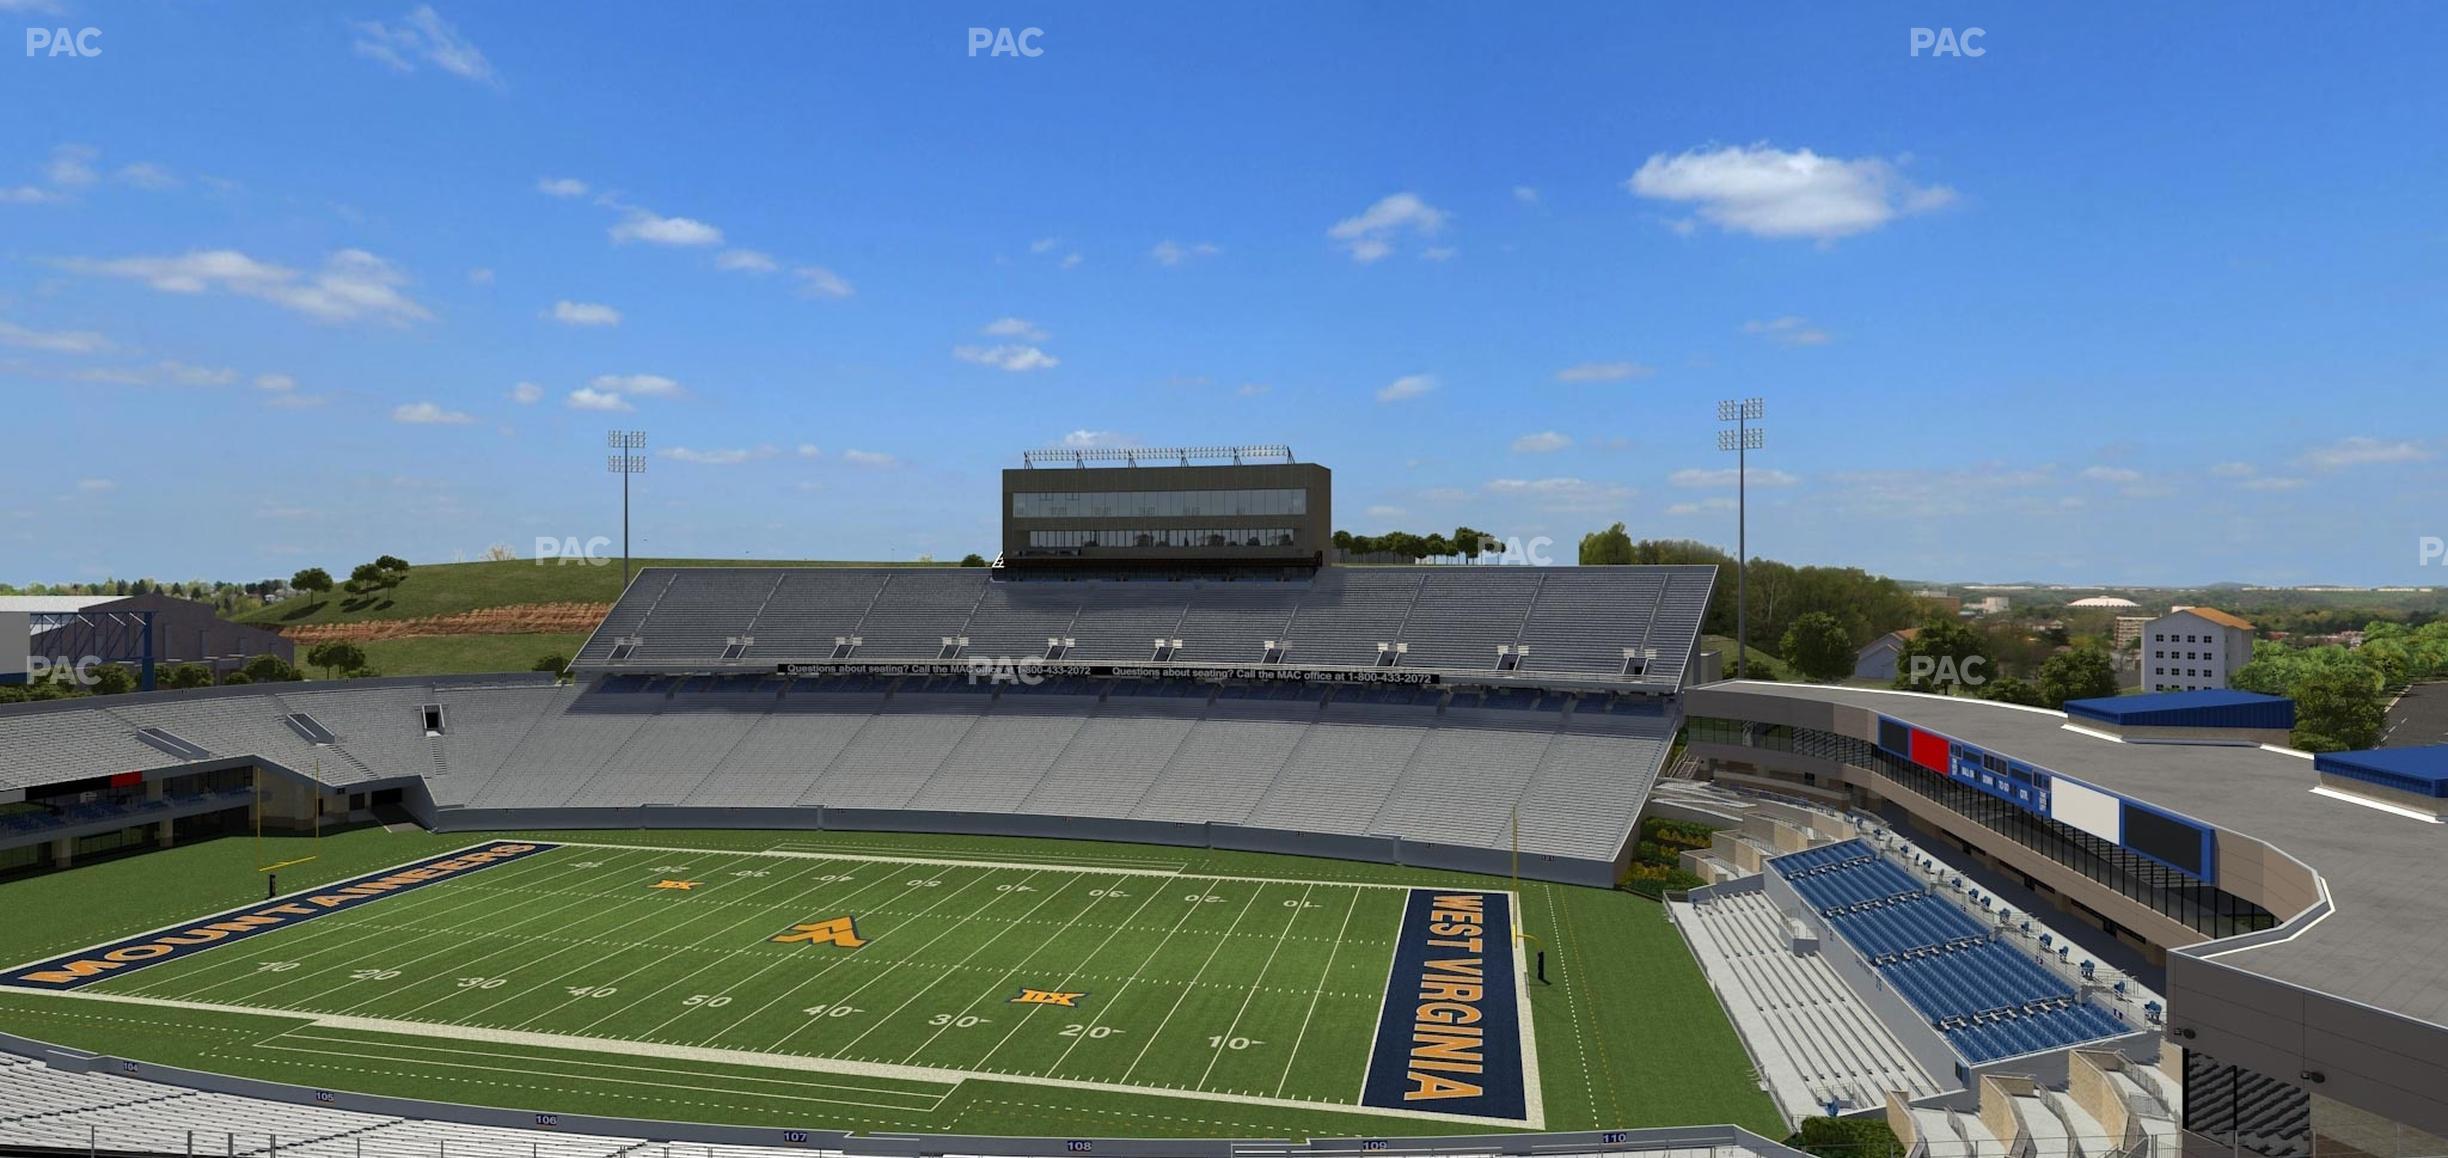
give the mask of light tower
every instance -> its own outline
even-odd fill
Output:
[[[607,458],[607,471],[621,476],[622,498],[623,589],[624,593],[631,575],[629,531],[630,516],[629,476],[646,471],[647,458],[629,452],[645,448],[646,432],[613,430],[607,434],[607,446],[616,451]]]
[[[1738,516],[1737,675],[1737,679],[1747,677],[1747,451],[1764,446],[1764,430],[1754,424],[1764,417],[1764,399],[1757,397],[1722,401],[1717,406],[1717,421],[1735,423],[1735,429],[1718,431],[1718,450],[1735,452],[1738,457]]]

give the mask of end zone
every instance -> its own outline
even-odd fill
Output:
[[[1513,936],[1513,896],[1505,891],[1411,889],[1396,945],[1361,1101],[1369,1107],[1407,1111],[1429,1110],[1522,1122],[1530,1121],[1524,1027],[1526,1002]]]

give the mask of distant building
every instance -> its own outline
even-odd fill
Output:
[[[1325,562],[1331,541],[1331,472],[1322,465],[1294,461],[1286,446],[1028,452],[1022,468],[1003,471],[1002,568],[1033,573],[1179,569],[1186,566],[1316,567]],[[1199,460],[1230,460],[1197,466]]]
[[[139,596],[0,596],[0,616],[25,615],[28,644],[25,656],[74,664],[90,656],[135,667],[144,647],[141,613],[152,615],[153,655],[157,668],[183,663],[202,663],[219,673],[239,667],[255,655],[272,654],[294,664],[295,645],[278,633],[220,618],[211,604],[153,593]],[[0,658],[0,682],[23,682],[27,666]]]
[[[2142,637],[2152,619],[2148,616],[2119,616],[2115,618],[2112,641],[2114,649],[2121,653]]]
[[[1899,657],[1903,649],[1918,634],[1919,628],[1909,628],[1885,634],[1858,651],[1853,678],[1859,680],[1892,681],[1896,674]]]
[[[2229,613],[2206,607],[2182,607],[2149,622],[2143,628],[2141,654],[2141,685],[2160,692],[2226,688],[2234,671],[2251,660],[2254,634],[2251,623]]]
[[[2072,601],[2068,606],[2080,609],[2095,609],[2126,610],[2137,609],[2141,606],[2132,600],[2114,596],[2102,595]]]
[[[1997,615],[2006,613],[2010,608],[2010,599],[2005,596],[1986,596],[1971,604],[1971,610],[1980,615]]]

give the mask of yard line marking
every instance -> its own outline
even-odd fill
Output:
[[[1006,892],[991,892],[985,904],[980,906],[969,914],[919,945],[907,955],[891,963],[890,966],[849,992],[834,1000],[834,1004],[845,1002],[879,982],[909,962],[912,957],[928,948],[945,937],[966,927],[968,918],[983,912],[994,905],[999,899],[1010,894]],[[768,1049],[777,1050],[799,1034],[815,1024],[819,1019],[811,1016],[805,1023],[789,1032]],[[975,884],[992,879],[992,874],[985,874],[968,884]],[[1021,883],[1034,879],[1039,873],[1032,871]],[[880,941],[884,935],[880,933],[870,944]],[[866,1032],[870,1032],[875,1027],[871,1025],[868,1031],[862,1031],[859,1037],[863,1038]],[[880,1025],[884,1019],[880,1016],[874,1024]],[[970,885],[966,884],[960,887],[964,891]],[[851,957],[845,956],[842,960],[847,961]],[[833,966],[828,966],[826,972],[830,971]],[[944,900],[949,901],[948,895]]]
[[[697,1044],[704,1046],[744,1024],[775,1004],[795,994],[807,984],[820,978],[834,967],[848,960],[846,953],[819,971],[813,977],[807,978],[758,1007],[740,1016],[724,1027]],[[825,907],[840,910],[846,910],[851,899],[885,882],[881,877],[860,886],[836,901],[828,903]],[[735,982],[732,988],[752,980],[794,958],[784,957],[776,960],[740,982]],[[900,894],[893,896],[892,901],[898,901],[923,886],[916,882],[906,882]],[[941,880],[943,873],[939,870],[930,877],[923,877],[919,880]]]
[[[1106,935],[1090,953],[1064,975],[1061,987],[1066,990],[1081,977],[1086,966],[1097,959],[1111,942],[1130,927],[1144,909],[1162,894],[1162,890],[1151,888],[1137,907],[1123,919],[1121,924],[1110,928]],[[990,1062],[1045,1006],[1030,1006],[1014,1023],[1001,1040],[981,1057],[980,1065]]]
[[[467,968],[523,947],[520,943],[513,941],[494,950],[455,963],[453,968]],[[370,1003],[391,996],[404,995],[415,983],[389,994],[379,992],[341,1008],[338,1013],[349,1014]],[[437,996],[399,1013],[403,1018],[461,994],[461,989],[447,989]],[[407,960],[394,967],[403,967],[425,961],[459,947],[455,945],[447,945],[442,948]],[[641,901],[651,905],[656,902],[641,892],[625,900],[613,901],[610,908],[614,909],[639,905]],[[610,928],[607,932],[627,926],[667,910],[659,907],[646,907],[639,915]],[[555,912],[584,903],[588,900],[604,901],[610,899],[604,894],[594,894],[550,911]],[[485,931],[479,930],[470,935],[478,937],[487,936]]]
[[[993,1073],[643,1042],[619,1042],[573,1036],[338,1015],[306,1015],[314,1027],[597,1053],[613,1053],[711,1063],[924,1082],[962,1082],[980,1080],[1070,1090],[1086,1089],[1267,1107],[1307,1109],[1520,1129],[1521,1121],[1407,1109],[1387,1109],[1339,1103],[1069,1079],[1020,1073]],[[116,994],[89,989],[73,991],[26,991],[40,999],[107,1002],[218,1013],[261,1014],[262,1009]]]
[[[1160,954],[1174,936],[1199,909],[1202,902],[1192,901],[1186,905],[1175,923],[1132,971],[1131,980],[1123,983],[1113,994],[1113,1000],[1101,1007],[1088,1023],[1090,1030],[1103,1023],[1105,1014],[1116,1006],[1120,998],[1140,976],[1141,972]],[[1086,1031],[1074,1039],[1047,1069],[1047,1073],[1059,1073],[1069,1056],[1080,1044],[1089,1039]]]
[[[731,1086],[696,1086],[667,1077],[648,1080],[589,1073],[588,1082],[646,1086],[666,1091],[675,1090],[719,1094],[743,1094],[749,1097],[845,1106],[918,1115],[938,1113],[947,1095],[918,1095],[930,1103],[922,1106],[844,1098],[744,1090]],[[278,1037],[250,1048],[400,1064],[418,1067],[469,1069],[534,1076],[540,1071],[525,1068],[429,1058],[404,1058],[395,1053],[369,1053],[276,1044],[284,1040],[330,1041],[376,1049],[372,1043],[300,1035],[296,1037]],[[889,1097],[891,1092],[872,1087],[837,1086],[793,1080],[792,1086],[870,1092]],[[458,1057],[498,1056],[473,1051],[439,1050]],[[721,1074],[723,1081],[774,1081]],[[565,1059],[551,1059],[551,1065],[587,1065]],[[388,1050],[417,1048],[383,1043],[378,1047]],[[629,1066],[658,1074],[672,1071]]]
[[[302,963],[365,938],[358,914],[371,905],[329,915],[295,930],[294,938],[281,941],[284,946],[315,943],[334,935],[341,939],[299,955],[295,959]],[[127,992],[160,994],[162,983],[197,982],[221,972],[225,962],[235,964],[242,958],[223,956],[189,968],[167,968],[138,985],[126,985]],[[384,909],[391,914],[441,904],[433,913],[448,914],[472,905],[479,898],[461,898],[458,904],[442,904],[452,899],[454,891],[431,886],[420,889]],[[190,997],[258,975],[257,970],[247,970],[186,993]],[[549,851],[503,867],[500,871],[511,872],[552,863],[553,855]],[[571,871],[566,865],[542,878],[548,881]]]
[[[838,1048],[842,1052],[847,1052],[859,1042],[973,960],[981,953],[1020,926],[1018,922],[1005,925],[974,946],[968,954],[939,971],[935,977],[892,1009],[876,1019],[862,1032]],[[1083,871],[1074,873],[1070,879],[1047,892],[1023,914],[1023,919],[1033,915],[1089,874]],[[1040,874],[1033,873],[1019,881],[1009,892],[998,891],[997,899],[1017,892]],[[977,912],[981,914],[994,905],[991,901]],[[961,927],[968,926],[968,920],[964,919]]]
[[[1292,917],[1277,938],[1267,958],[1245,994],[1244,999],[1223,1036],[1229,1041],[1263,984],[1267,974],[1303,909],[1295,906]],[[1202,1073],[1197,1085],[1203,1088],[1217,1063],[1221,1060],[1223,1050],[1218,1050]],[[1316,886],[1312,884],[1305,887],[1299,899],[1304,906]]]
[[[672,979],[624,1003],[617,1008],[576,1031],[583,1033],[606,1021],[640,1008],[649,1000],[662,994],[689,977],[685,975]],[[747,915],[725,925],[717,936],[728,936],[753,921],[774,921],[775,905],[769,904],[750,911]],[[828,860],[818,862],[813,866],[797,874],[770,882],[743,897],[743,901],[785,884],[797,882],[835,862]],[[745,946],[735,947],[725,953],[722,960],[727,961],[765,941],[762,935]],[[613,979],[613,984],[618,984],[661,961],[650,960]],[[643,1033],[632,1035],[651,1039],[652,1035],[682,1015],[676,1015]],[[540,1014],[522,1020],[515,1028],[525,1029],[544,1015]],[[565,973],[545,984],[552,985],[570,974]],[[697,919],[693,918],[673,927],[673,931]],[[608,956],[594,963],[599,964],[612,958]],[[618,951],[624,953],[632,950],[625,948]],[[682,1014],[689,1010],[684,1005]]]
[[[1035,949],[1021,958],[1021,967],[1004,972],[996,986],[988,990],[987,994],[973,999],[965,1005],[955,1017],[963,1016],[996,993],[1006,991],[1011,987],[1011,979],[1020,976],[1029,957],[1034,955]],[[1077,925],[1079,919],[1095,908],[1107,898],[1102,896],[1092,896],[1087,904],[1059,929],[1046,936],[1040,946],[1054,942]],[[948,1022],[940,1027],[902,1060],[905,1064],[912,1061],[927,1049],[947,1031],[954,1026]],[[1072,887],[1088,874],[1083,873],[1077,875],[1054,894],[1049,894],[1047,898],[1031,910],[1031,914],[1048,903],[1064,889]],[[1002,932],[1006,933],[1019,927],[1020,922],[1016,921],[1008,925]],[[946,970],[943,978],[939,978],[938,982],[951,976],[953,970]],[[998,933],[995,938],[990,938],[986,944],[991,944],[1004,934]],[[1027,1013],[1022,1013],[1019,1020],[1025,1021]],[[1026,1012],[1034,1012],[1037,1007],[1033,1007]],[[969,958],[974,958],[977,954],[973,952]],[[962,964],[966,964],[968,958],[964,958]],[[1092,889],[1092,894],[1101,891]],[[981,944],[980,951],[986,946]]]
[[[535,985],[524,988],[515,993],[508,993],[464,1015],[471,1018],[517,997],[538,993],[558,985],[572,975],[584,969],[603,965],[622,954],[635,951],[639,946],[625,945],[611,952],[563,971]],[[829,862],[817,862],[798,873],[768,882],[750,891],[736,903],[743,903],[776,887],[800,881],[810,874],[822,870]],[[696,921],[726,910],[707,906],[691,906],[704,909],[663,929],[657,934],[675,933]],[[566,1007],[571,998],[566,998],[551,1009],[523,1018],[514,1028],[526,1028],[540,1018]],[[723,932],[728,933],[770,911],[768,907],[758,909],[724,927]],[[651,960],[600,985],[616,985],[657,962]],[[662,991],[667,985],[623,1005],[616,1012],[625,1013],[644,999]],[[534,964],[558,955],[577,946],[573,944],[535,959],[527,964]],[[650,912],[614,928],[622,928],[654,913]],[[605,938],[600,935],[589,939],[599,941]]]
[[[363,958],[353,958],[320,968],[299,972],[270,986],[244,994],[246,1001],[252,1002],[275,990],[312,978],[360,964]],[[527,901],[518,901],[502,908],[489,908],[469,919],[411,939],[398,946],[385,946],[386,949],[401,948],[427,940],[434,936],[460,931],[470,925],[523,905]],[[321,958],[375,935],[374,931],[368,930],[337,944],[327,946],[297,957],[301,963]],[[221,987],[262,976],[257,972],[250,971],[189,993],[187,997],[196,998]],[[475,907],[482,898],[469,898],[465,904],[454,906],[445,912],[455,914]],[[547,915],[571,907],[578,901],[546,908],[543,913]],[[549,879],[583,870],[565,866],[564,871]],[[447,884],[435,887],[447,890]],[[420,956],[407,963],[425,958]]]
[[[1172,1017],[1197,988],[1207,969],[1225,946],[1231,943],[1242,921],[1254,906],[1261,889],[1253,889],[1233,923],[1215,943],[1197,971],[1155,1029],[1150,1033],[1146,1043],[1122,1076],[1122,1080],[1127,1082],[1131,1073],[1141,1064]]]
[[[1049,862],[1001,861],[855,853],[824,854],[776,849],[747,852],[751,855],[796,858],[820,858],[826,855],[843,860],[972,867],[987,867],[1059,872],[1077,870],[1081,865]],[[1251,876],[1201,873],[1192,875],[1185,869],[1167,870],[1121,866],[1099,867],[1095,870],[1113,875],[1279,884],[1329,883],[1354,887],[1409,891],[1412,885],[1364,881],[1338,881],[1314,882],[1299,878]],[[658,846],[570,841],[555,841],[566,848],[651,849],[655,851],[709,855],[705,850]]]
[[[1362,893],[1354,891],[1344,919],[1316,987],[1275,1092],[1279,1097],[1289,1079],[1290,1074],[1327,983],[1332,974],[1333,966],[1357,908]]]

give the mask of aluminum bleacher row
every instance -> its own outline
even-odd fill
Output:
[[[1991,936],[1985,923],[1922,885],[1912,874],[1861,840],[1849,840],[1771,859],[1768,864],[1923,1017],[1972,1063],[2077,1044],[2132,1031],[2117,1015],[2083,1001],[2076,989],[2056,974]]]
[[[1601,567],[1331,567],[1300,581],[1004,582],[984,569],[852,568],[650,568],[642,570],[573,662],[579,672],[755,669],[834,658],[873,662],[932,662],[947,659],[945,640],[967,640],[955,657],[1045,657],[1049,638],[1068,640],[1067,663],[1150,663],[1155,639],[1182,641],[1172,662],[1196,665],[1260,664],[1269,640],[1284,648],[1283,662],[1317,667],[1374,668],[1382,649],[1399,649],[1398,667],[1414,670],[1496,673],[1505,648],[1517,673],[1679,685],[1690,658],[1715,576],[1713,565]],[[1627,649],[1640,663],[1627,674]]]

